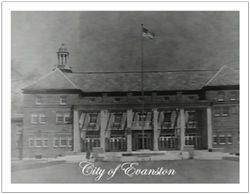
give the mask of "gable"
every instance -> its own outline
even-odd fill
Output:
[[[62,71],[58,69],[55,69],[55,70],[51,72],[34,82],[30,85],[24,88],[23,90],[52,90],[54,89],[59,90],[78,89],[79,89],[71,80],[66,77],[64,73],[60,72]]]
[[[205,86],[228,86],[239,85],[239,72],[227,66],[223,66],[206,84]]]

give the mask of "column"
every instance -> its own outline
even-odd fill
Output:
[[[185,119],[184,108],[180,108],[180,138],[181,142],[180,147],[182,152],[185,145]]]
[[[158,128],[158,115],[159,113],[157,109],[153,109],[153,147],[154,151],[158,151],[159,150],[158,147],[158,138],[159,134],[157,133],[159,133]]]
[[[80,144],[80,138],[79,123],[79,119],[78,110],[76,109],[74,109],[73,114],[74,120],[73,124],[74,134],[74,138],[73,142],[74,142],[73,148],[73,152],[77,153],[81,151]]]
[[[127,112],[127,151],[130,152],[132,151],[132,132],[131,128],[132,124],[132,109],[128,109]]]
[[[207,136],[208,146],[208,150],[211,149],[212,149],[212,114],[211,107],[207,107]]]
[[[107,110],[101,110],[100,115],[101,113],[100,117],[101,115],[100,122],[101,120],[100,133],[100,145],[104,152],[106,151],[105,140],[105,134],[107,126],[107,122],[108,118],[107,117],[108,113]]]

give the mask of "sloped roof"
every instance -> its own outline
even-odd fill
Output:
[[[58,69],[55,69],[55,70],[49,73],[31,84],[23,89],[24,90],[40,90],[60,89],[79,89],[67,76]]]
[[[237,71],[227,66],[223,66],[205,85],[208,86],[226,86],[235,85],[239,85],[239,71]]]
[[[108,73],[70,73],[65,75],[83,91],[86,92],[100,92],[107,91],[105,92],[120,91],[141,91],[141,73],[139,72],[115,73],[112,72]],[[214,71],[189,71],[185,72],[144,72],[143,75],[144,86],[144,90],[149,91],[177,90],[196,90],[201,89],[204,85],[215,73]]]
[[[79,89],[85,92],[116,92],[141,91],[141,72],[88,72],[68,73],[64,73],[57,69],[52,72],[41,78],[23,90],[64,89]],[[144,91],[162,91],[185,90],[199,90],[206,86],[214,86],[235,85],[239,85],[239,72],[232,69],[224,65],[219,71],[176,71],[168,72],[143,72],[143,86]]]

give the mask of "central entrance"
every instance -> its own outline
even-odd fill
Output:
[[[152,132],[144,132],[144,136],[143,136],[141,131],[137,131],[139,132],[134,132],[133,135],[132,150],[134,151],[142,149],[150,149],[148,150],[153,150],[153,143]],[[143,147],[143,140],[144,142],[144,148]]]

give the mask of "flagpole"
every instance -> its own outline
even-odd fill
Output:
[[[144,95],[143,80],[143,24],[141,24],[141,36],[140,34],[141,38],[141,83],[142,99],[142,149],[144,149]]]

